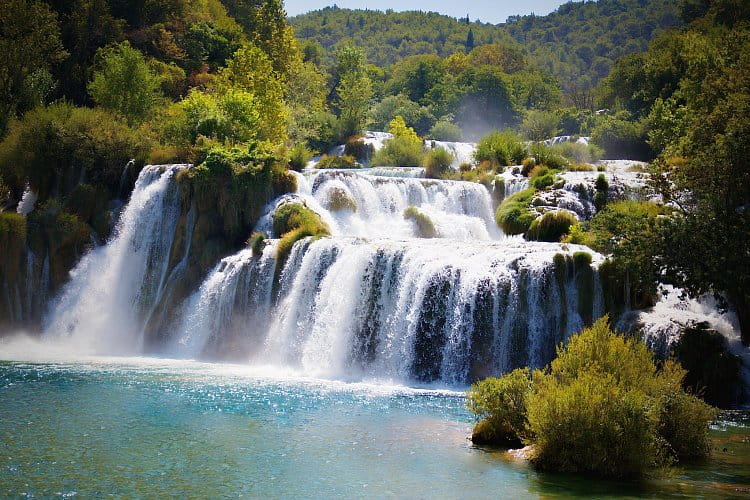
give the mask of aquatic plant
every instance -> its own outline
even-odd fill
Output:
[[[496,212],[495,217],[497,223],[503,230],[507,234],[513,235],[526,233],[533,221],[537,218],[537,214],[529,208],[535,193],[535,189],[531,188],[519,192],[505,199],[499,206]]]

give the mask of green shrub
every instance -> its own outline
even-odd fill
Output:
[[[442,147],[438,147],[429,150],[424,157],[422,165],[425,169],[426,178],[440,178],[447,172],[452,171],[451,167],[455,159],[452,153]]]
[[[520,137],[510,130],[492,132],[480,139],[475,152],[474,157],[477,162],[489,161],[494,168],[501,166],[519,165],[527,156],[526,148]]]
[[[312,152],[307,147],[304,143],[298,143],[289,151],[289,168],[295,171],[302,171],[307,165],[312,156]]]
[[[513,235],[526,233],[533,221],[537,218],[537,214],[529,208],[535,193],[535,189],[531,188],[526,190],[519,192],[505,199],[499,206],[496,212],[495,217],[497,223],[503,230],[506,234]]]
[[[393,139],[386,141],[383,147],[373,155],[372,162],[373,166],[421,166],[424,154],[424,150],[422,141],[417,135],[412,128],[406,127],[404,120],[398,115],[391,123],[389,130],[393,135]]]
[[[591,142],[603,150],[605,159],[627,159],[647,161],[652,160],[653,154],[647,142],[647,134],[645,126],[642,122],[634,122],[609,116],[601,117],[591,133]]]
[[[15,279],[19,272],[21,267],[21,256],[25,249],[27,228],[26,223],[26,218],[21,215],[14,212],[0,212],[0,248],[2,248],[2,252],[0,252],[0,277],[9,280]]]
[[[568,167],[570,162],[564,157],[557,153],[551,148],[539,143],[534,143],[530,149],[530,154],[534,157],[536,165],[544,165],[555,170],[566,170]]]
[[[530,225],[527,236],[531,240],[536,241],[555,242],[559,242],[562,237],[569,232],[570,227],[578,222],[574,214],[566,210],[557,210],[545,213],[542,217],[534,219]]]
[[[323,155],[319,161],[315,164],[315,168],[320,169],[352,169],[361,167],[353,156]]]
[[[681,385],[685,372],[673,362],[667,361],[659,372],[655,366],[652,355],[641,340],[621,338],[610,329],[606,318],[602,318],[591,327],[572,337],[567,345],[558,348],[558,357],[552,362],[548,371],[535,373],[533,390],[526,400],[529,431],[534,448],[532,461],[538,468],[589,473],[612,477],[641,476],[652,467],[667,464],[674,460],[705,457],[708,452],[708,424],[715,414],[711,407],[683,391]]]
[[[573,254],[573,258],[575,266],[577,269],[581,268],[585,266],[590,266],[592,262],[592,256],[589,252],[579,251]]]
[[[404,219],[415,221],[418,231],[418,236],[422,238],[434,238],[437,236],[437,232],[431,219],[415,206],[411,205],[405,209],[403,215]]]
[[[462,140],[462,132],[459,126],[451,122],[443,120],[440,120],[434,124],[428,133],[428,138],[433,140],[453,142],[457,142]]]
[[[89,184],[105,187],[113,195],[118,192],[124,168],[131,159],[136,158],[141,164],[146,157],[149,146],[148,140],[129,127],[114,115],[102,109],[79,108],[63,102],[45,107],[39,107],[25,114],[21,120],[11,123],[9,131],[0,145],[0,174],[13,190],[21,192],[27,181],[38,194],[40,202],[51,196],[63,197],[72,192],[82,178]]]
[[[533,110],[528,112],[524,118],[520,128],[525,139],[532,141],[542,141],[557,136],[559,129],[560,118],[556,113],[545,111],[539,111]]]
[[[567,142],[551,146],[550,149],[553,153],[561,156],[573,162],[580,163],[592,163],[601,159],[603,155],[603,150],[594,144],[585,144],[577,142]]]
[[[281,238],[277,246],[277,259],[281,264],[285,261],[294,244],[298,241],[306,237],[322,237],[331,235],[330,230],[317,213],[302,204],[294,203],[287,203],[276,210],[273,216],[273,232]]]
[[[467,408],[480,419],[472,433],[472,441],[476,444],[490,444],[511,447],[518,447],[522,445],[522,438],[527,437],[527,425],[525,401],[532,388],[530,369],[517,369],[500,378],[488,378],[473,384],[467,395]]]
[[[265,240],[267,236],[263,233],[258,231],[254,231],[251,235],[247,242],[247,246],[252,249],[253,255],[258,256],[262,254]]]
[[[374,153],[374,147],[370,144],[366,144],[363,140],[351,138],[345,143],[344,156],[350,156],[363,163],[368,163]]]

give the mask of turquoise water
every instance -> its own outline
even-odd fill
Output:
[[[4,496],[35,495],[129,496],[358,497],[465,498],[600,496],[740,496],[750,494],[750,427],[742,415],[714,430],[716,451],[710,463],[670,472],[663,478],[640,484],[600,482],[569,475],[540,474],[502,452],[473,448],[467,438],[472,421],[460,392],[420,390],[380,385],[350,384],[262,375],[246,367],[138,359],[50,363],[0,362],[0,493]]]

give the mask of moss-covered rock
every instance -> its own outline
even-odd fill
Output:
[[[318,214],[306,206],[298,203],[287,203],[277,209],[273,217],[273,230],[280,238],[277,248],[277,259],[280,264],[276,267],[281,268],[293,246],[298,241],[307,237],[322,237],[331,235],[330,229],[322,220]]]
[[[356,212],[358,208],[356,200],[343,188],[339,187],[332,187],[327,190],[326,196],[325,205],[328,210],[333,212],[342,211]]]
[[[543,216],[535,219],[531,222],[527,234],[528,239],[535,241],[555,242],[559,242],[562,237],[568,233],[570,228],[578,221],[574,214],[566,210],[555,210],[544,214]]]
[[[437,231],[430,217],[413,205],[411,205],[405,209],[403,215],[404,219],[413,221],[416,225],[418,237],[425,238],[433,238],[437,237]]]
[[[532,188],[519,192],[505,199],[499,206],[496,212],[495,217],[497,223],[503,230],[506,234],[513,235],[522,234],[527,232],[531,224],[537,217],[537,213],[530,209],[530,206],[535,194],[535,190]]]

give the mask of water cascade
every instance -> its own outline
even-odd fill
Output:
[[[45,321],[45,330],[49,336],[66,336],[82,350],[110,354],[141,353],[143,329],[164,290],[171,244],[174,236],[180,207],[180,197],[174,177],[185,165],[148,166],[140,173],[129,202],[120,217],[113,238],[107,245],[95,248],[84,257],[71,273],[71,280],[64,288]]]

